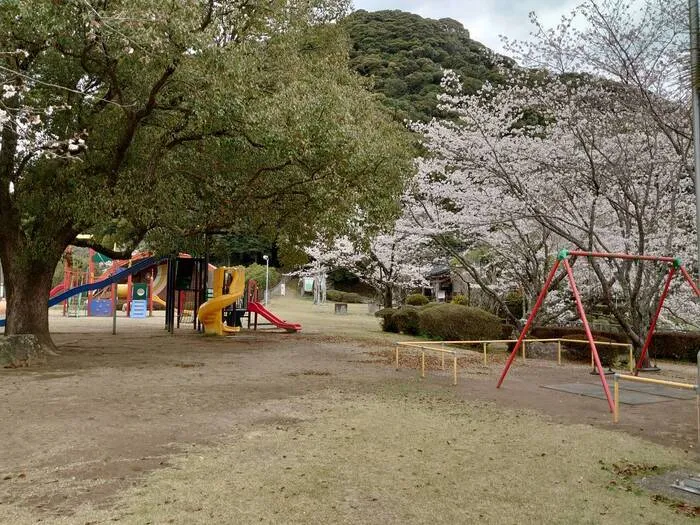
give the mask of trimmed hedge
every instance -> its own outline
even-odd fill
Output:
[[[399,333],[398,325],[394,319],[394,315],[397,310],[390,308],[386,308],[376,311],[374,316],[382,319],[381,324],[382,330],[386,332]]]
[[[391,317],[391,322],[396,324],[398,331],[410,335],[418,335],[420,332],[420,316],[417,308],[412,306],[403,306],[393,313]]]
[[[503,326],[501,319],[481,309],[454,304],[438,304],[432,307],[421,309],[420,314],[420,332],[431,338],[442,340],[466,340],[497,339],[502,336]]]
[[[573,339],[583,341],[587,341],[587,337],[582,327],[555,327],[534,327],[528,335],[537,338],[560,338]],[[596,347],[601,363],[605,367],[609,367],[614,366],[617,357],[627,360],[627,349],[623,347],[601,345]],[[590,346],[586,343],[562,343],[562,348],[565,349],[569,358],[576,361],[586,361],[590,362]],[[608,342],[629,343],[628,339],[622,334],[614,332],[599,332],[593,332],[594,341]],[[511,349],[514,344],[510,344],[508,349]]]
[[[700,349],[700,332],[658,331],[653,335],[649,355],[653,358],[689,361],[695,363]],[[558,338],[585,339],[585,333],[581,327],[558,327],[534,327],[531,332],[533,337],[542,338]],[[608,331],[594,331],[593,335],[596,341],[611,341],[625,343],[630,343],[625,334]],[[588,347],[582,343],[575,345],[567,345],[568,354],[575,359],[587,360],[591,358]],[[603,354],[620,352],[620,350],[609,352],[613,347],[599,347],[599,353],[603,360]]]
[[[467,296],[460,294],[456,294],[458,295],[454,295],[451,301],[452,304],[456,304],[465,306],[469,306],[469,302]]]
[[[333,302],[350,303],[362,303],[366,300],[360,295],[356,293],[352,292],[346,292],[335,290],[328,290],[326,293],[326,299]]]
[[[700,332],[683,332],[659,331],[654,334],[649,352],[652,357],[696,362],[698,351],[700,351]]]
[[[406,305],[417,306],[422,306],[428,303],[429,299],[425,296],[416,292],[415,294],[411,294],[406,297],[405,301]]]

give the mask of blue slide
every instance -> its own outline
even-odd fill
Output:
[[[62,293],[55,296],[48,301],[48,307],[52,307],[73,296],[78,294],[102,289],[113,284],[118,283],[130,275],[138,273],[155,265],[160,264],[163,260],[152,257],[148,257],[138,261],[130,267],[123,267],[114,274],[104,279],[91,283],[84,284],[70,289]],[[0,327],[5,326],[6,319],[0,319]]]

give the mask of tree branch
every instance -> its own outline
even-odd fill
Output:
[[[131,259],[134,248],[126,250],[120,251],[107,248],[98,242],[95,241],[91,238],[76,238],[71,243],[73,246],[91,249],[105,256],[115,260],[126,260]]]

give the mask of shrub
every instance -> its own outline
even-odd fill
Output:
[[[432,302],[428,302],[428,303],[420,307],[419,310],[422,311],[432,308],[441,304],[444,304],[433,301]]]
[[[528,335],[534,338],[563,338],[581,341],[587,341],[587,337],[582,327],[534,327]],[[613,366],[618,356],[626,358],[627,354],[627,349],[623,347],[604,345],[595,346],[603,367],[608,367]],[[562,347],[566,352],[569,358],[576,361],[586,361],[590,362],[590,348],[587,342],[585,343],[562,343]],[[595,341],[628,343],[629,342],[625,336],[612,332],[592,332]]]
[[[469,306],[469,302],[467,296],[460,294],[458,294],[453,296],[451,303],[454,304],[466,306]]]
[[[381,325],[383,331],[388,332],[399,333],[398,325],[395,320],[394,316],[397,310],[390,308],[386,308],[376,311],[374,316],[382,319]]]
[[[697,353],[700,349],[700,332],[658,331],[653,335],[649,354],[651,358],[682,360],[696,363]],[[563,338],[585,340],[585,333],[581,327],[534,327],[531,332],[532,337],[543,338]],[[615,355],[626,358],[626,348],[602,346],[597,348],[603,364],[615,359]],[[609,341],[625,343],[629,343],[629,340],[625,334],[609,331],[594,331],[593,336],[596,341]],[[590,360],[590,351],[587,345],[581,343],[577,344],[565,345],[569,356],[574,359]],[[612,353],[612,358],[606,355]]]
[[[335,302],[348,303],[361,303],[365,302],[363,297],[357,293],[351,292],[345,292],[337,290],[328,290],[326,293],[327,300]]]
[[[686,332],[658,331],[654,333],[649,353],[653,358],[663,358],[696,362],[697,358],[697,354],[700,349],[700,332]]]
[[[502,323],[499,318],[481,309],[454,304],[438,304],[432,307],[423,308],[419,311],[420,331],[429,337],[442,340],[466,340],[497,339],[501,337],[502,329]]]
[[[508,309],[513,316],[517,319],[521,319],[524,315],[523,306],[523,295],[519,291],[515,290],[507,293],[504,300]],[[501,313],[505,316],[505,312]]]
[[[399,332],[411,335],[415,335],[419,334],[420,326],[419,314],[418,309],[412,306],[404,306],[395,311],[391,317],[391,323],[395,324],[398,332]]]
[[[425,296],[416,292],[415,294],[411,294],[407,296],[405,301],[406,305],[417,306],[421,306],[427,304],[430,300]]]
[[[245,268],[245,274],[246,284],[250,279],[254,279],[257,283],[260,290],[265,290],[266,266],[255,263]],[[269,267],[269,275],[268,288],[271,289],[279,283],[281,279],[281,274],[275,267]]]

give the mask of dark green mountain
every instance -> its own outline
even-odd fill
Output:
[[[494,66],[496,60],[512,63],[509,59],[495,55],[485,46],[471,39],[468,31],[458,21],[447,18],[436,20],[423,18],[417,15],[397,10],[389,10],[370,12],[359,10],[346,17],[341,23],[349,36],[351,44],[350,56],[352,67],[362,75],[373,79],[374,90],[382,95],[386,105],[394,110],[398,119],[427,120],[435,116],[442,116],[436,108],[443,68],[458,71],[467,92],[473,92],[479,89],[486,79],[497,84],[501,77]]]

